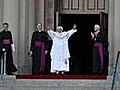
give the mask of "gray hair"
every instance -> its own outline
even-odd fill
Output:
[[[57,29],[57,30],[60,29],[63,31],[63,27],[62,26],[58,26]]]

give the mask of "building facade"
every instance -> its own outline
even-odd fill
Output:
[[[115,60],[116,60],[117,55],[117,51],[119,51],[120,49],[120,42],[119,37],[120,39],[119,29],[120,23],[119,16],[120,18],[119,6],[120,0],[0,0],[0,24],[2,25],[3,22],[7,22],[10,24],[10,28],[13,34],[16,51],[14,54],[14,61],[16,65],[19,69],[19,73],[29,73],[32,71],[30,70],[31,64],[31,58],[28,56],[30,41],[33,30],[35,30],[35,27],[36,23],[41,22],[43,25],[43,29],[46,31],[48,25],[52,25],[55,27],[58,25],[63,24],[64,18],[68,15],[74,15],[69,17],[75,17],[75,15],[80,15],[80,17],[86,18],[82,15],[89,15],[91,19],[92,15],[98,15],[97,21],[102,27],[102,29],[107,30],[108,36],[109,45],[108,49],[109,53],[109,63],[108,67],[109,69],[109,73],[111,73],[112,68],[113,70]],[[97,22],[95,22],[91,20],[91,22],[94,22],[90,25],[92,25]],[[0,28],[2,29],[1,25]]]

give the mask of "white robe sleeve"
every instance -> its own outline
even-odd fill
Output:
[[[49,36],[53,39],[55,35],[55,32],[53,30],[49,30],[47,31]]]
[[[70,29],[72,30],[67,31],[67,35],[69,39],[70,37],[70,36],[76,32],[77,32],[77,29],[73,30],[75,29]]]
[[[15,52],[15,48],[14,44],[11,44],[12,53],[13,52]]]

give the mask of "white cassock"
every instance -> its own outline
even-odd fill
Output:
[[[51,63],[51,72],[62,71],[68,72],[69,70],[69,61],[70,55],[68,47],[68,40],[71,35],[77,31],[78,30],[72,30],[74,29],[70,30],[66,32],[58,33],[60,32],[55,32],[52,30],[48,30],[48,33],[51,38],[52,38],[53,42],[53,43],[50,55],[51,55],[51,60],[52,58]]]

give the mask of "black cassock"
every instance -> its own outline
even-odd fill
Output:
[[[4,48],[7,53],[6,54],[6,74],[12,74],[12,72],[16,72],[17,70],[17,69],[14,64],[13,62],[12,49],[11,44],[13,44],[11,31],[6,31],[4,30],[0,32],[0,60],[2,58],[3,54],[2,48],[3,49]]]
[[[107,37],[106,33],[102,31],[103,32],[99,32],[98,35],[93,39],[97,38],[96,39],[93,44],[93,72],[96,73],[103,73],[105,65],[106,58],[105,57],[107,50],[108,44]]]
[[[45,50],[47,50],[47,48],[48,44],[47,46],[48,38],[47,33],[46,33],[43,31],[39,32],[41,31],[37,31],[33,32],[33,33],[31,41],[31,45],[30,50],[31,51],[33,52],[32,57],[33,58],[32,65],[32,74],[37,74],[46,72],[45,71],[45,61],[46,63],[45,58]]]

